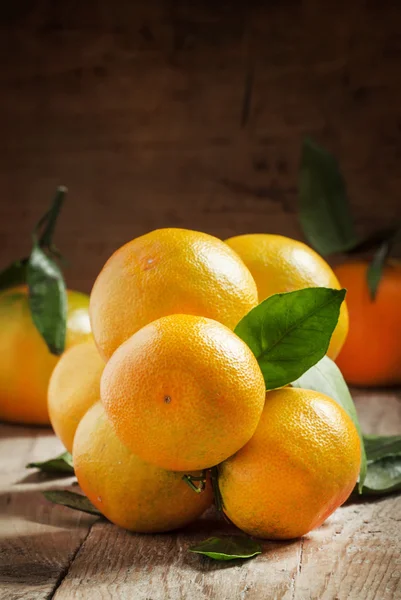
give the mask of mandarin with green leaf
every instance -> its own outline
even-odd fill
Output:
[[[29,304],[27,287],[22,286],[8,289],[0,293],[0,420],[10,422],[47,425],[49,421],[47,405],[47,389],[51,374],[60,357],[51,354],[44,340],[34,325]],[[68,303],[66,349],[90,338],[91,332],[88,310],[89,306],[89,299],[87,295],[74,291],[67,291]]]
[[[247,234],[229,238],[226,242],[242,259],[250,271],[256,283],[260,302],[274,294],[293,291],[310,287],[325,287],[337,289],[341,288],[339,281],[331,268],[324,259],[307,245],[296,240],[281,235],[265,234]],[[337,325],[333,333],[327,353],[330,358],[335,359],[339,353],[347,335],[348,329],[348,313],[346,303],[343,301]]]

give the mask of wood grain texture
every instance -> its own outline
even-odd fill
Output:
[[[40,474],[24,469],[28,461],[39,460],[53,456],[60,451],[61,444],[51,433],[44,430],[0,425],[0,600],[43,600],[51,597],[56,588],[86,536],[93,521],[91,517],[72,511],[60,512],[57,507],[47,502],[41,494],[41,490],[51,487],[63,487],[70,482],[71,478],[58,481],[44,479]]]
[[[216,563],[188,552],[187,547],[209,536],[229,533],[235,530],[210,510],[200,520],[179,533],[157,535],[137,535],[129,533],[110,524],[46,502],[39,492],[46,487],[64,487],[70,480],[50,481],[24,471],[26,461],[43,459],[59,451],[60,447],[54,437],[44,431],[2,426],[0,430],[0,516],[0,600],[55,598],[59,600],[177,600],[339,600],[398,600],[401,596],[401,499],[397,496],[347,504],[337,511],[322,527],[300,540],[279,543],[263,542],[263,554],[250,561],[234,563]],[[364,431],[387,434],[401,432],[401,392],[388,390],[380,392],[355,390],[354,395]]]
[[[130,238],[160,226],[180,226],[202,229],[222,237],[249,231],[268,231],[301,237],[296,215],[298,159],[301,137],[310,134],[338,155],[346,176],[358,229],[362,233],[391,223],[401,214],[401,46],[400,41],[401,3],[385,1],[347,1],[288,0],[284,2],[189,2],[164,0],[77,1],[23,0],[5,3],[0,12],[0,138],[0,260],[2,264],[28,251],[30,227],[46,207],[56,185],[62,182],[71,189],[57,242],[73,264],[67,273],[69,285],[89,290],[98,271],[112,251]]]

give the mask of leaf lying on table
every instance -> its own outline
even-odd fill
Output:
[[[204,555],[215,560],[226,561],[238,559],[248,559],[262,553],[262,548],[259,543],[248,537],[238,535],[236,536],[211,537],[189,548],[190,552]]]
[[[386,495],[401,490],[401,457],[388,457],[368,464],[367,475],[362,490],[362,495]]]
[[[368,461],[375,461],[389,457],[401,457],[401,435],[384,436],[372,435],[365,435],[363,436],[367,458]]]
[[[249,346],[257,359],[265,380],[267,390],[278,388],[288,384],[300,376],[317,362],[326,354],[332,334],[338,322],[340,307],[347,291],[328,288],[307,288],[292,292],[272,295],[249,312],[239,323],[234,332]]]
[[[97,516],[102,516],[101,512],[97,510],[86,496],[65,490],[48,490],[43,492],[44,497],[53,503],[68,507],[69,508]]]
[[[359,435],[361,442],[361,464],[358,488],[360,493],[362,493],[362,487],[366,476],[367,468],[367,463],[364,442],[355,406],[351,394],[339,368],[331,359],[325,356],[316,364],[295,381],[291,385],[295,387],[314,390],[327,395],[337,402],[348,414],[354,423]]]
[[[366,435],[364,440],[368,463],[367,468],[367,475],[362,490],[362,494],[367,495],[383,495],[392,493],[401,489],[401,436],[388,436]]]
[[[26,468],[36,468],[46,473],[63,474],[68,474],[73,475],[74,471],[72,457],[70,453],[67,451],[53,458],[40,462],[33,462],[26,465]]]

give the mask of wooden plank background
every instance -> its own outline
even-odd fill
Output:
[[[393,222],[401,212],[401,3],[390,0],[252,0],[248,1],[122,0],[64,0],[19,0],[0,3],[0,264],[27,252],[30,228],[50,199],[57,183],[68,185],[70,194],[57,242],[72,263],[67,275],[69,284],[88,291],[100,267],[115,248],[136,235],[159,226],[182,226],[202,229],[222,237],[249,231],[272,231],[302,237],[296,215],[298,165],[300,141],[307,133],[332,150],[340,159],[348,184],[358,230],[362,233]]]

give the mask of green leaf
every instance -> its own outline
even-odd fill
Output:
[[[341,304],[345,296],[345,291],[326,288],[307,288],[300,290],[271,296],[248,313],[235,328],[235,332],[251,349],[257,359],[265,380],[267,390],[281,387],[295,380],[322,358],[326,354],[332,333],[337,323]]]
[[[394,246],[401,241],[401,227],[393,231],[391,235],[386,239],[382,243],[375,253],[371,262],[367,270],[367,281],[370,293],[371,299],[375,300],[377,292],[383,273],[386,262],[392,251]]]
[[[362,492],[362,486],[365,480],[367,465],[363,439],[361,430],[355,406],[347,385],[340,370],[334,362],[326,356],[315,365],[295,381],[292,382],[292,386],[295,387],[314,390],[325,394],[337,402],[348,414],[354,423],[359,435],[361,442],[361,466],[359,480],[359,491]]]
[[[363,436],[367,458],[370,463],[384,458],[393,457],[401,457],[401,435],[384,436],[374,435],[365,435]]]
[[[211,537],[189,548],[190,552],[204,555],[215,560],[225,561],[237,559],[248,559],[262,553],[262,548],[260,544],[248,537],[238,536]]]
[[[61,271],[56,263],[50,258],[35,244],[28,262],[27,273],[27,278],[29,289],[29,301],[33,322],[45,341],[51,353],[59,355],[63,352],[65,347],[67,302],[65,283]]]
[[[42,462],[33,462],[26,465],[26,468],[36,468],[46,473],[73,474],[74,472],[72,457],[70,453],[67,451],[55,457]]]
[[[365,435],[364,440],[368,463],[367,470],[367,474],[362,491],[362,495],[383,495],[395,492],[401,489],[401,435],[386,436],[370,435]]]
[[[393,457],[389,456],[368,464],[367,475],[362,490],[362,495],[384,495],[396,492],[397,491],[401,491],[401,456]]]
[[[303,142],[301,157],[299,188],[300,222],[306,237],[312,246],[322,255],[326,255],[351,249],[358,241],[355,233],[347,196],[345,183],[336,160],[330,153],[307,137]]]
[[[14,262],[1,272],[0,273],[0,290],[24,284],[26,283],[26,268],[28,260],[27,258],[23,258],[25,259],[18,260]]]
[[[54,233],[58,217],[60,213],[66,194],[68,190],[65,186],[58,186],[55,197],[50,208],[41,219],[40,219],[35,228],[34,235],[38,236],[41,229],[44,228],[39,238],[38,243],[40,247],[52,250],[53,238]]]
[[[382,243],[382,244],[376,252],[373,258],[368,267],[367,272],[367,281],[371,298],[373,301],[376,297],[378,287],[382,277],[384,266],[390,251],[390,245],[388,241]]]
[[[86,496],[65,490],[49,490],[42,492],[46,499],[53,503],[68,507],[69,508],[97,516],[103,516],[93,505]]]
[[[370,435],[363,436],[367,458],[367,473],[365,481],[361,491],[362,495],[384,495],[401,490],[401,435],[386,436]]]

